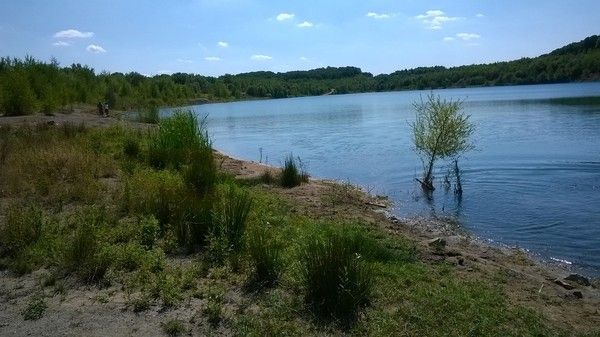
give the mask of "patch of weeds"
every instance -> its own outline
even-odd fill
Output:
[[[254,274],[252,282],[258,286],[272,286],[278,280],[281,270],[282,262],[280,253],[281,249],[271,232],[272,228],[266,228],[262,226],[255,226],[249,231],[247,248],[251,263],[254,268]]]
[[[169,336],[180,336],[188,332],[184,322],[182,320],[176,319],[172,319],[162,324],[163,331]]]
[[[186,164],[189,156],[190,152],[198,149],[205,145],[210,147],[208,139],[204,130],[204,120],[200,121],[197,118],[191,111],[178,111],[168,118],[162,119],[158,124],[158,130],[150,136],[148,147],[148,157],[150,165],[155,168],[160,169],[172,167],[177,169]]]
[[[208,289],[206,296],[206,307],[203,313],[207,319],[210,325],[214,327],[218,326],[222,319],[223,303],[224,294],[224,290],[217,287],[212,287]]]
[[[18,206],[11,206],[6,213],[6,218],[3,226],[0,226],[0,244],[3,248],[5,255],[14,256],[27,246],[33,243],[40,237],[44,220],[44,217],[41,209],[35,206],[26,207]]]
[[[29,301],[25,309],[21,313],[25,320],[36,320],[41,318],[44,314],[46,309],[47,309],[47,305],[45,299],[40,295],[34,295]]]
[[[204,195],[213,190],[217,180],[217,169],[211,144],[208,142],[191,151],[189,155],[189,162],[184,171],[184,177],[186,182],[194,191],[200,195]]]
[[[85,208],[77,214],[73,220],[76,226],[73,233],[69,247],[66,252],[64,258],[64,263],[68,269],[75,271],[85,282],[93,282],[101,280],[109,267],[111,262],[106,254],[100,254],[98,229],[104,225],[106,220],[104,212],[97,208]]]
[[[130,302],[133,312],[137,313],[145,311],[151,308],[151,300],[148,296],[144,295],[142,295],[132,299]]]
[[[137,139],[133,137],[126,137],[123,146],[123,152],[126,157],[130,159],[136,159],[140,156],[141,150],[141,148],[138,139]]]
[[[290,154],[291,155],[287,156],[284,162],[284,166],[281,173],[280,180],[281,186],[288,188],[292,188],[308,181],[309,176],[302,166],[302,163],[299,157],[297,158]]]
[[[239,252],[243,246],[243,241],[246,223],[252,204],[252,199],[247,191],[234,185],[233,183],[225,184],[225,189],[218,208],[217,215],[218,217],[216,226],[213,230],[213,234],[218,237],[222,237],[226,241],[229,248],[235,252]]]
[[[373,272],[371,268],[364,260],[360,253],[356,238],[341,231],[329,231],[321,235],[314,235],[310,237],[302,253],[301,265],[305,290],[305,300],[312,312],[320,318],[329,319],[335,319],[345,324],[351,324],[356,317],[358,310],[369,303],[373,284]]]

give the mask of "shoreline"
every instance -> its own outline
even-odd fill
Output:
[[[564,328],[585,331],[600,325],[600,280],[594,278],[589,286],[566,278],[572,275],[567,268],[539,262],[525,251],[512,247],[496,247],[464,230],[448,219],[427,217],[402,218],[391,215],[389,200],[385,197],[371,195],[360,187],[341,181],[314,178],[294,188],[282,188],[277,184],[261,182],[260,176],[267,171],[277,173],[281,167],[233,157],[214,148],[217,166],[223,171],[235,177],[237,181],[258,195],[264,195],[285,205],[282,214],[321,223],[334,223],[344,226],[360,223],[380,237],[382,241],[403,242],[412,247],[415,261],[411,262],[436,271],[429,281],[409,279],[401,282],[422,282],[428,284],[440,281],[437,294],[443,294],[447,285],[443,282],[448,272],[459,283],[469,284],[475,280],[499,291],[509,307],[526,308],[542,315],[551,322]],[[147,314],[131,312],[129,300],[115,288],[109,296],[104,289],[79,285],[71,279],[65,279],[71,286],[66,304],[58,298],[48,298],[53,312],[48,319],[58,319],[54,323],[63,323],[59,318],[76,312],[88,316],[87,328],[101,316],[113,330],[127,326],[123,319],[133,322],[139,327],[146,327],[148,316],[155,320],[179,315],[195,317],[194,310],[182,305],[163,314],[160,307],[153,305]],[[20,317],[19,309],[30,295],[24,291],[33,289],[47,271],[43,268],[23,276],[17,276],[8,271],[0,271],[0,296],[11,300],[8,304],[0,304],[0,332],[5,322],[13,322],[15,317]],[[115,125],[124,128],[152,128],[153,125],[120,120],[116,117],[105,118],[82,112],[74,114],[57,114],[53,116],[34,115],[23,119],[0,119],[0,125],[9,124],[14,126],[43,124],[57,127],[80,120],[92,129]],[[232,287],[228,296],[231,302],[247,296],[241,287],[237,290],[237,285]],[[169,262],[179,266],[191,263],[189,257],[170,256]],[[111,298],[107,305],[87,301],[100,296]],[[103,181],[113,187],[120,180],[120,174],[116,172],[114,177]],[[205,305],[202,298],[192,298],[189,302],[197,306]],[[35,325],[27,325],[32,329],[44,329],[44,318]],[[84,304],[89,305],[91,309],[70,311]],[[254,301],[255,297],[248,297],[247,301]],[[269,204],[273,209],[280,206]],[[394,301],[393,306],[401,305]],[[291,290],[286,288],[275,291]]]

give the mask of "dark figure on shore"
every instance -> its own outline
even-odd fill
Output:
[[[98,114],[102,116],[104,112],[104,108],[103,104],[99,101],[97,105],[98,110]]]
[[[108,103],[104,103],[104,110],[103,115],[104,117],[108,117],[109,113],[109,108]]]

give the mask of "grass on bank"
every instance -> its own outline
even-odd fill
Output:
[[[566,335],[572,332],[554,328],[552,322],[533,311],[508,304],[501,284],[458,275],[450,266],[425,264],[419,260],[414,245],[405,239],[388,235],[375,225],[361,221],[349,223],[333,219],[327,221],[290,211],[292,205],[269,188],[241,184],[215,168],[210,144],[200,122],[188,113],[179,113],[149,131],[133,131],[118,126],[100,129],[35,126],[1,130],[0,197],[4,217],[0,217],[0,266],[20,275],[44,267],[51,271],[53,281],[45,284],[61,293],[68,292],[66,279],[99,286],[116,285],[124,292],[130,309],[137,312],[179,307],[193,299],[201,299],[196,322],[164,323],[164,332],[173,334],[201,329],[222,329],[236,335],[305,335],[326,334],[434,336],[496,335]],[[43,310],[39,300],[31,305],[32,320]]]

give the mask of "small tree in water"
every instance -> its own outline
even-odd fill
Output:
[[[417,179],[425,190],[433,191],[435,189],[433,185],[433,167],[437,159],[442,159],[452,157],[457,157],[461,154],[475,148],[468,140],[474,131],[474,126],[469,119],[470,116],[461,112],[462,106],[462,101],[458,100],[456,101],[444,99],[431,93],[427,97],[426,101],[415,102],[413,105],[416,112],[416,118],[415,122],[411,124],[413,131],[413,140],[416,152],[420,155],[424,167],[423,180]]]

